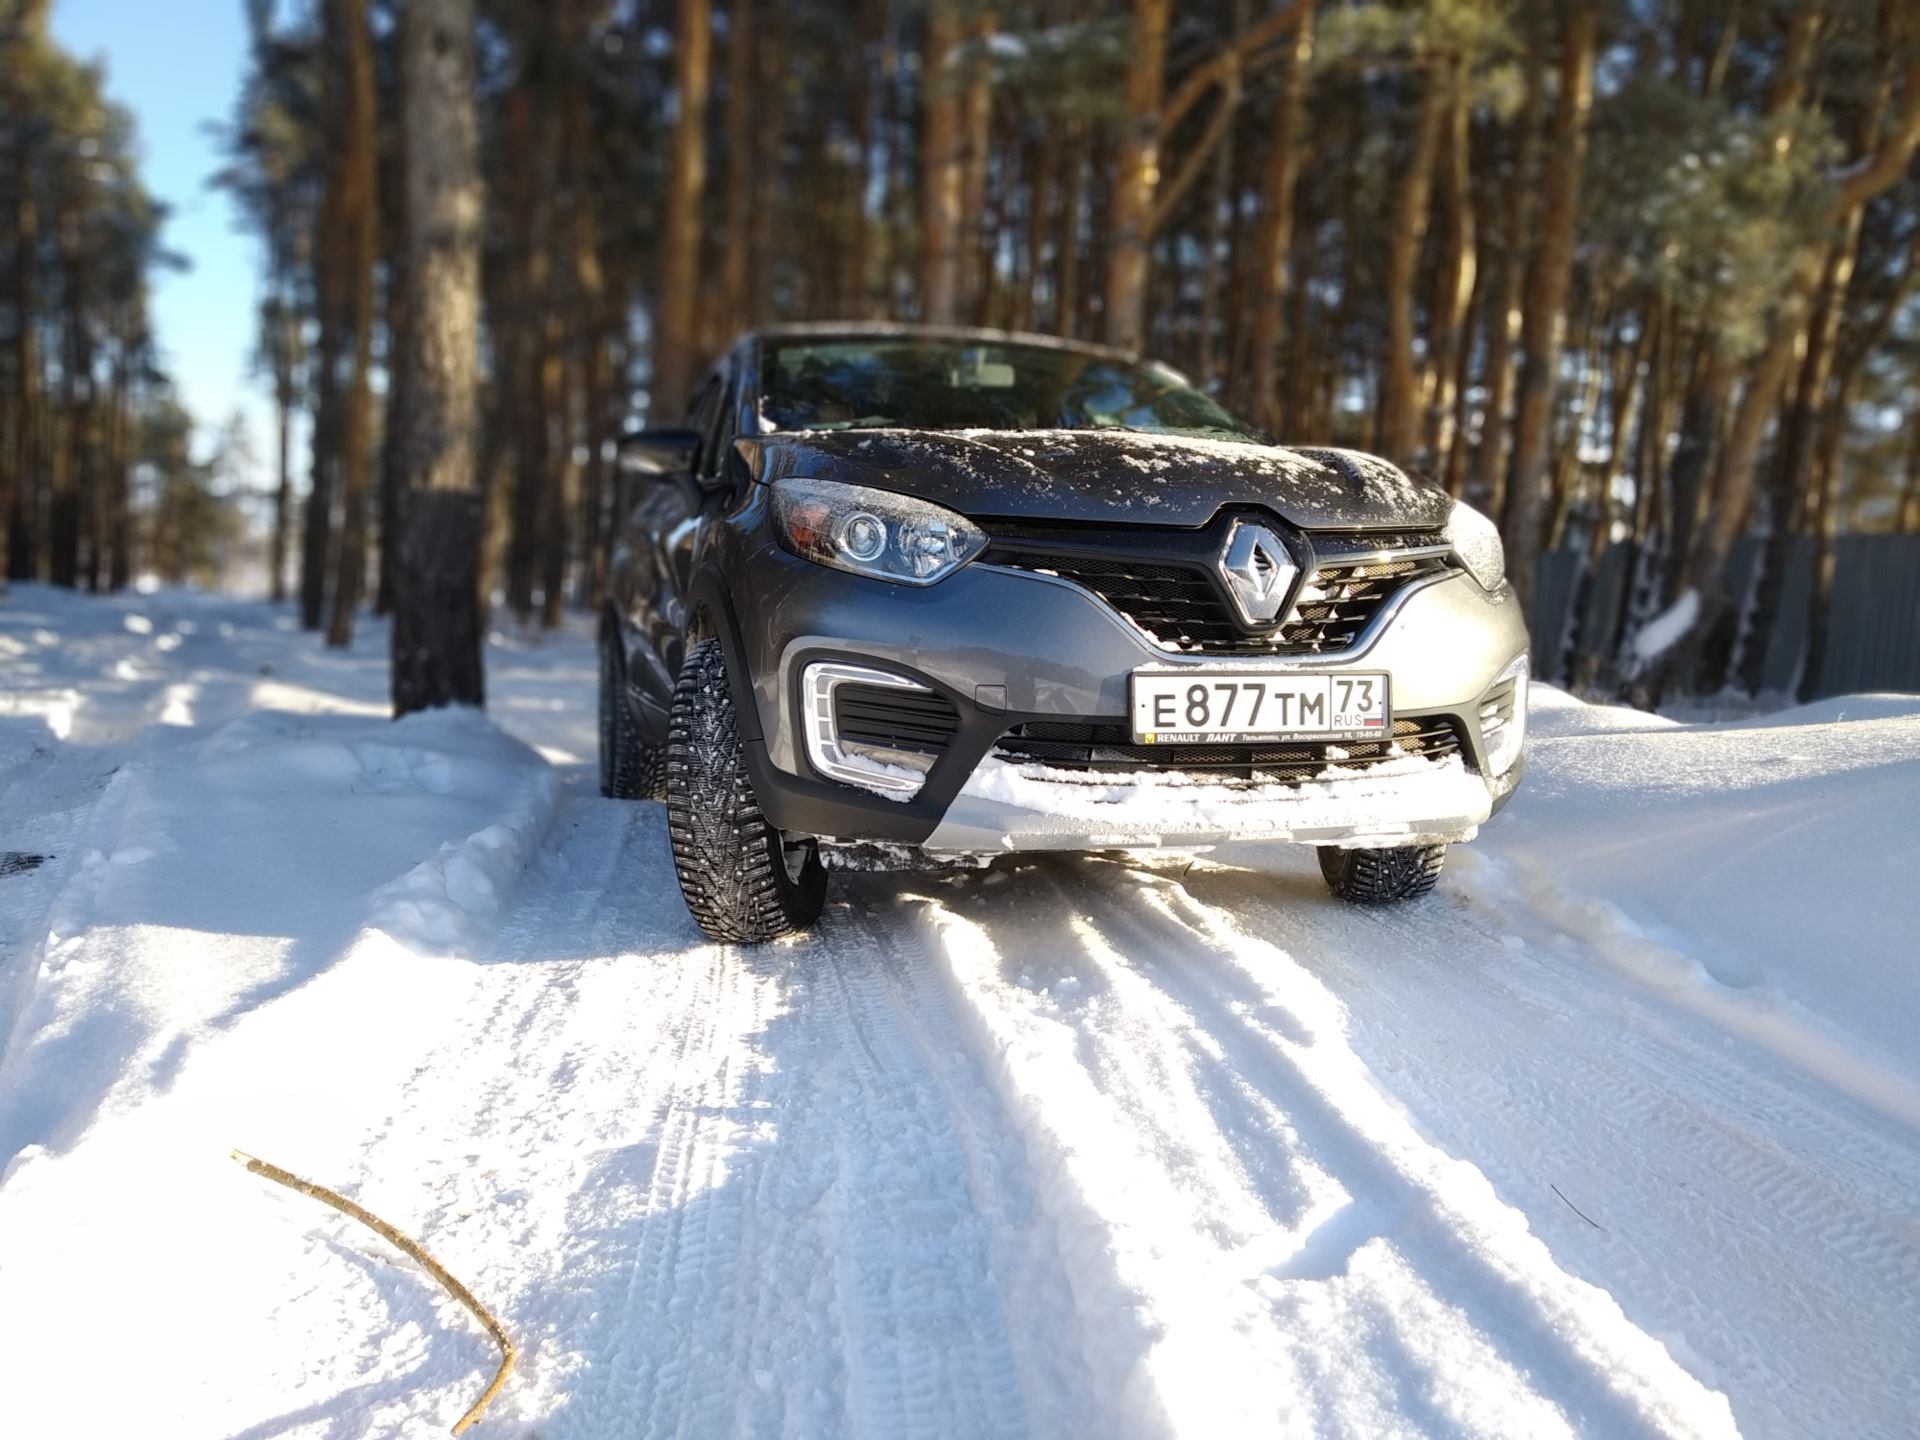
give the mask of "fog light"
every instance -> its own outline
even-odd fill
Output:
[[[1530,656],[1523,652],[1503,670],[1483,699],[1480,708],[1480,726],[1489,772],[1494,777],[1505,776],[1520,758],[1525,742]]]
[[[866,789],[903,803],[915,797],[924,784],[935,757],[904,752],[878,752],[876,748],[842,740],[836,723],[835,692],[845,683],[932,696],[931,688],[887,671],[840,663],[818,662],[805,666],[802,675],[806,751],[814,768],[827,777]]]

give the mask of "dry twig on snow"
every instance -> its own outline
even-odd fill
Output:
[[[235,1149],[230,1154],[250,1171],[321,1202],[360,1222],[422,1265],[451,1294],[474,1314],[499,1345],[503,1358],[489,1386],[451,1429],[456,1436],[476,1422],[502,1388],[515,1362],[516,1350],[501,1324],[467,1288],[409,1236],[352,1201],[327,1188],[302,1179],[274,1165]]]

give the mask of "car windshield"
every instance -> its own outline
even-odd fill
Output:
[[[761,414],[776,431],[898,427],[924,429],[1110,429],[1249,440],[1264,438],[1166,367],[1062,348],[1020,344],[906,338],[774,340],[764,347]]]

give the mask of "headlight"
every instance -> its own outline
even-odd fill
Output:
[[[1496,590],[1505,578],[1504,550],[1498,529],[1491,520],[1469,505],[1455,500],[1447,527],[1447,537],[1455,553],[1471,575],[1488,591]]]
[[[920,586],[931,585],[974,558],[985,547],[988,537],[965,517],[930,503],[871,488],[829,481],[788,478],[772,485],[772,507],[778,539],[794,554],[823,565],[874,578]]]

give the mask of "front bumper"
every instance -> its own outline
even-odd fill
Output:
[[[1447,717],[1461,739],[1460,757],[1448,761],[1408,760],[1359,774],[1334,770],[1301,784],[1241,787],[1193,782],[1177,773],[1114,777],[1004,762],[989,752],[1009,726],[1052,719],[1117,719],[1127,714],[1128,678],[1138,666],[1222,663],[1168,654],[1080,587],[1042,575],[976,564],[925,590],[896,586],[811,565],[765,542],[735,556],[726,570],[748,582],[721,593],[717,568],[703,588],[728,655],[751,776],[767,819],[782,829],[844,840],[906,843],[944,852],[1201,846],[1242,839],[1367,846],[1465,839],[1506,799],[1522,768],[1491,781],[1479,721],[1480,702],[1503,668],[1528,645],[1518,603],[1508,589],[1491,594],[1459,572],[1409,588],[1359,646],[1335,657],[1248,661],[1265,668],[1386,670],[1394,716]],[[819,661],[874,667],[910,678],[949,698],[960,716],[958,729],[917,795],[903,802],[821,776],[807,760],[802,672]]]

